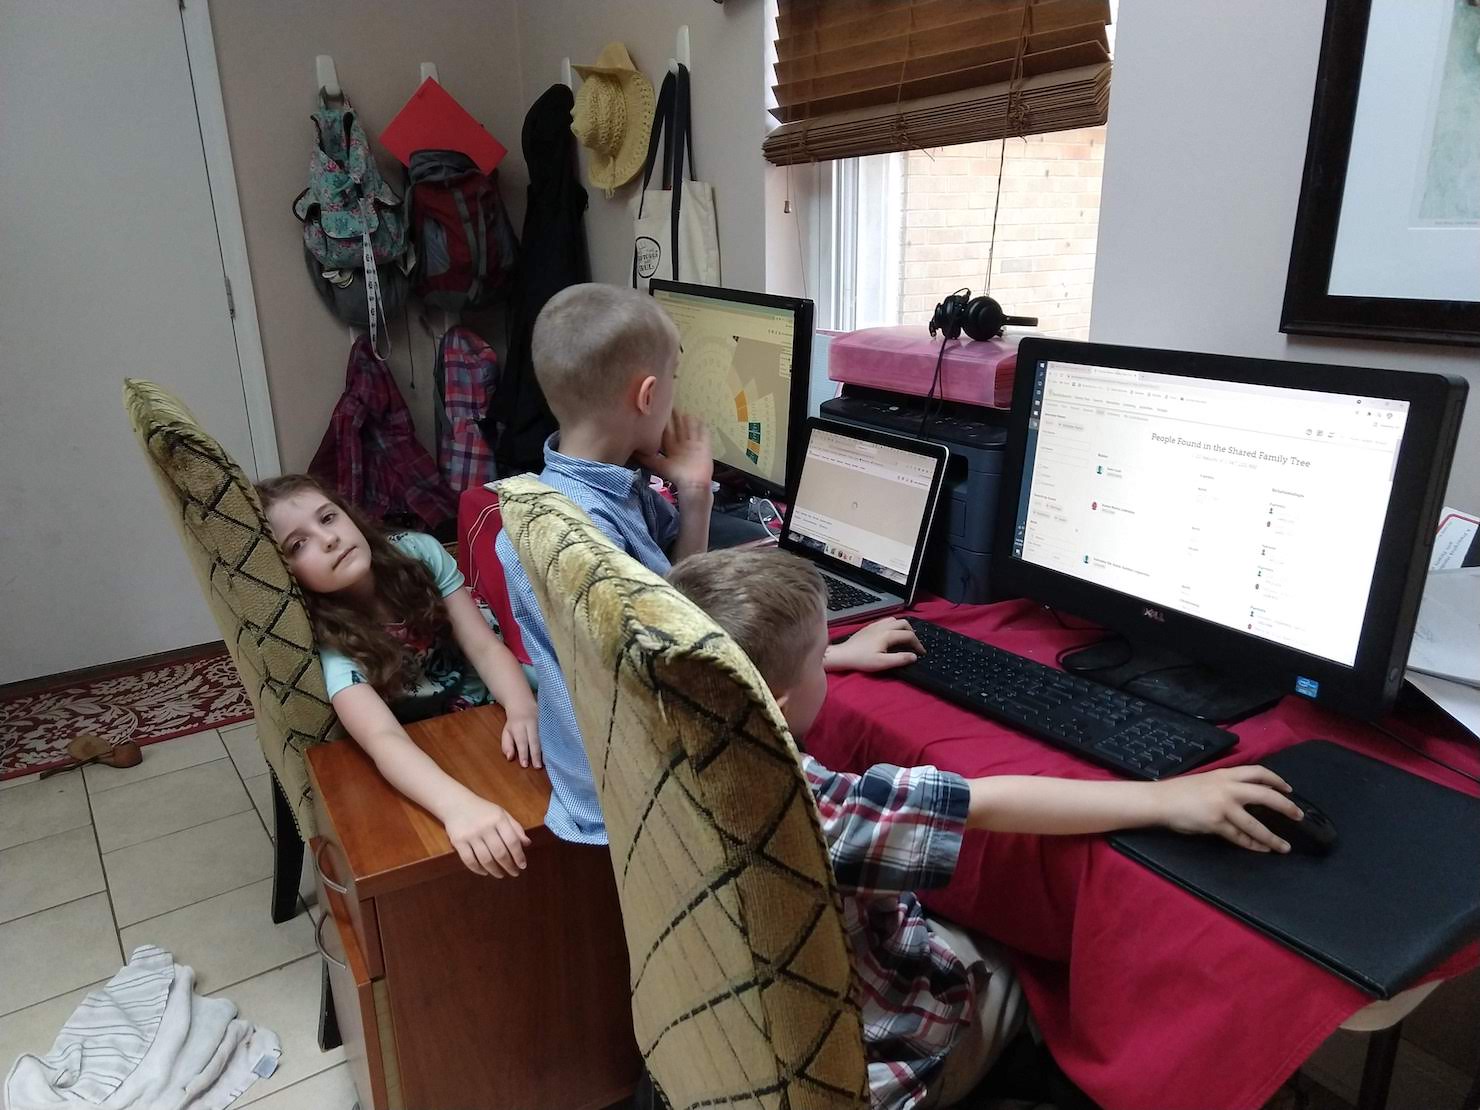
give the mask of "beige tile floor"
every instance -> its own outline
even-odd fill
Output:
[[[131,950],[144,943],[159,944],[196,971],[199,991],[232,999],[244,1016],[278,1033],[284,1046],[277,1074],[254,1085],[237,1104],[267,1110],[350,1110],[356,1099],[342,1049],[322,1054],[316,1044],[320,973],[313,937],[316,906],[280,926],[269,920],[271,786],[251,723],[149,745],[139,766],[125,770],[97,766],[40,781],[34,776],[0,784],[0,1081],[21,1052],[45,1054],[61,1026],[90,988],[111,977]]]
[[[316,906],[280,926],[269,921],[271,785],[251,723],[148,746],[143,763],[128,771],[95,766],[42,781],[34,776],[0,783],[0,1081],[21,1052],[45,1053],[64,1021],[91,988],[113,975],[127,953],[143,943],[159,944],[197,972],[199,991],[231,997],[243,1015],[279,1033],[284,1050],[277,1074],[254,1085],[239,1103],[263,1110],[350,1110],[356,1099],[342,1049],[322,1054],[315,1043],[320,973],[313,937]],[[1392,1110],[1458,1105],[1469,1082],[1459,1071],[1405,1042],[1389,1105]],[[1354,1100],[1364,1041],[1355,1035],[1337,1035],[1302,1070],[1347,1100]],[[313,897],[306,867],[303,894]]]

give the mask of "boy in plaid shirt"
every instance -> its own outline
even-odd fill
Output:
[[[991,945],[925,913],[914,891],[944,885],[953,874],[967,828],[1038,834],[1086,834],[1160,824],[1184,833],[1216,833],[1249,850],[1287,852],[1290,847],[1246,812],[1246,805],[1263,804],[1299,820],[1300,810],[1284,796],[1290,789],[1276,774],[1262,767],[1229,768],[1155,783],[1080,781],[1031,776],[1001,776],[972,780],[931,767],[874,766],[861,774],[832,772],[802,751],[801,767],[816,799],[834,873],[841,889],[868,1059],[872,1107],[884,1110],[949,1106],[973,1089],[1020,1027],[1025,1009],[1020,989],[1003,957]],[[841,644],[829,645],[824,581],[811,563],[775,550],[728,550],[694,556],[676,565],[668,580],[714,619],[745,651],[766,681],[794,736],[800,739],[823,707],[829,670],[883,670],[911,663],[922,649],[904,619],[877,621]]]

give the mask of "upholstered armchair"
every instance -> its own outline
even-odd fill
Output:
[[[329,702],[302,595],[273,542],[260,502],[242,471],[177,398],[150,382],[127,379],[123,397],[135,433],[148,458],[171,517],[256,713],[257,733],[274,782],[275,863],[272,902],[272,920],[282,922],[295,914],[303,856],[302,846],[315,834],[312,797],[303,753],[307,747],[342,734]]]
[[[572,697],[606,819],[630,962],[634,1027],[649,1075],[670,1106],[749,1104],[807,1110],[867,1107],[866,1065],[839,902],[816,811],[786,725],[756,669],[727,635],[677,591],[613,546],[570,501],[527,476],[498,484],[504,526],[532,583]]]

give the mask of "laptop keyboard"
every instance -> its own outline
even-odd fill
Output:
[[[830,612],[838,612],[879,600],[877,595],[858,588],[838,578],[828,575],[823,575],[827,591],[827,607]]]

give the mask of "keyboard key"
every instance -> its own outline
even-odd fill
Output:
[[[830,575],[823,575],[827,591],[827,607],[829,611],[837,612],[878,600],[878,595],[863,590]]]

